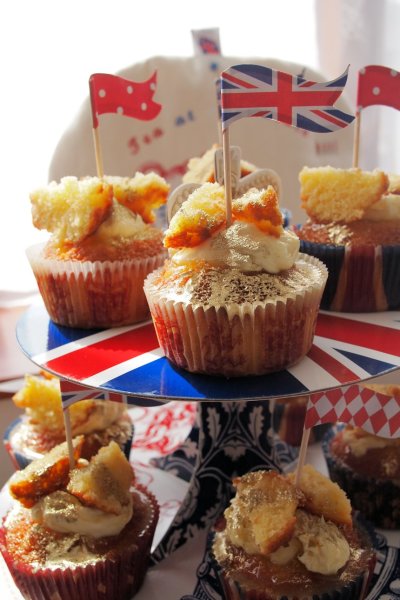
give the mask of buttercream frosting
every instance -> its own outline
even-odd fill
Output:
[[[290,268],[294,263],[298,255],[299,247],[299,240],[295,233],[291,231],[284,230],[279,237],[268,235],[263,232],[254,224],[241,221],[236,221],[229,227],[221,230],[198,246],[170,251],[171,260],[175,265],[180,265],[194,261],[202,260],[215,267],[226,267],[235,268],[243,272],[258,272],[263,271],[274,274]]]
[[[132,517],[133,512],[132,505],[132,498],[130,497],[128,503],[124,506],[119,514],[114,514],[106,513],[98,509],[82,505],[76,497],[64,491],[56,491],[40,499],[31,510],[32,514],[32,518],[48,528],[61,533],[75,533],[81,535],[87,535],[96,538],[100,538],[117,535],[119,534]]]

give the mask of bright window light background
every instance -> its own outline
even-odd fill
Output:
[[[25,247],[48,237],[48,233],[35,230],[31,222],[29,191],[47,183],[48,167],[57,142],[78,111],[88,92],[88,77],[93,72],[114,72],[154,55],[189,56],[193,54],[191,29],[219,28],[223,55],[242,57],[269,57],[305,64],[317,69],[317,56],[314,11],[314,0],[256,0],[241,4],[204,0],[200,3],[171,0],[136,1],[72,0],[58,2],[25,0],[21,2],[5,2],[0,9],[2,28],[0,47],[2,59],[2,88],[0,112],[3,177],[1,194],[3,205],[0,222],[0,250],[1,254],[0,305],[6,296],[5,291],[27,291],[36,288],[25,254]]]

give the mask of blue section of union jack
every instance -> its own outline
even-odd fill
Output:
[[[132,326],[100,331],[75,330],[58,326],[50,321],[44,306],[30,308],[17,326],[17,336],[27,355],[37,364],[55,374],[84,386],[127,395],[128,404],[153,405],[170,400],[247,400],[306,394],[352,384],[400,368],[400,313],[396,311],[376,313],[346,313],[320,312],[313,345],[307,356],[295,366],[281,372],[263,376],[230,379],[189,373],[173,367],[161,352],[152,322],[145,322]]]
[[[314,132],[323,133],[331,132],[345,127],[353,121],[354,116],[336,108],[334,104],[341,94],[347,81],[348,69],[339,77],[329,82],[315,82],[307,80],[300,75],[293,75],[270,68],[257,65],[244,64],[231,67],[222,72],[220,79],[221,83],[221,100],[222,124],[223,130],[236,120],[247,117],[259,117],[275,120],[299,128]]]

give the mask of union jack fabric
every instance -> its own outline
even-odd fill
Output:
[[[305,421],[305,428],[309,429],[315,425],[326,423],[344,422],[361,428],[372,434],[387,438],[400,438],[400,398],[379,393],[362,386],[354,384],[346,387],[317,394],[311,394],[308,402]]]
[[[94,130],[98,127],[98,116],[107,113],[113,113],[135,118],[139,120],[147,121],[155,119],[161,111],[161,105],[152,99],[156,90],[157,73],[155,72],[147,81],[141,82],[134,82],[121,77],[110,74],[98,73],[90,75],[89,83],[93,125]]]
[[[384,66],[376,65],[368,65],[358,71],[357,102],[357,109],[359,110],[372,105],[385,105],[400,110],[400,73],[393,69]]]
[[[321,133],[331,132],[348,126],[355,117],[336,108],[334,104],[341,94],[347,81],[348,68],[341,76],[334,80],[320,83],[307,80],[300,75],[295,75],[258,65],[244,64],[231,67],[221,73],[221,87],[222,128],[225,129],[236,120],[247,117],[259,117],[275,120],[305,130]]]
[[[94,399],[103,400],[108,400],[123,403],[127,403],[127,396],[123,394],[97,389],[92,389],[87,387],[64,379],[60,379],[60,385],[62,400],[62,404],[64,409],[73,404],[82,400]]]
[[[89,331],[60,327],[51,322],[43,306],[32,306],[17,325],[17,335],[21,345],[34,363],[49,371],[79,384],[128,395],[128,404],[154,405],[171,400],[203,401],[208,400],[248,400],[307,394],[349,385],[400,368],[400,313],[396,311],[373,313],[337,313],[321,311],[318,317],[312,349],[299,363],[282,372],[261,376],[229,379],[189,373],[172,367],[160,348],[153,325],[150,321],[131,326],[105,330]]]

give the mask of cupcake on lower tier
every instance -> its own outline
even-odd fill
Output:
[[[162,232],[151,224],[155,217],[152,209],[165,203],[169,187],[162,178],[154,174],[137,174],[132,178],[108,177],[101,178],[91,177],[79,180],[74,177],[64,177],[60,183],[52,182],[45,188],[37,190],[31,194],[32,216],[35,227],[48,230],[52,235],[47,243],[33,246],[27,250],[27,255],[38,284],[39,289],[50,317],[56,324],[81,328],[103,328],[124,325],[140,321],[148,317],[148,307],[143,292],[143,281],[147,274],[162,264],[165,258],[162,242]]]
[[[25,411],[23,416],[11,423],[4,436],[5,446],[16,468],[24,468],[33,460],[39,458],[55,446],[66,440],[59,379],[43,371],[38,375],[26,375],[25,384],[13,397],[14,404]],[[81,455],[85,460],[96,454],[100,447],[108,445],[110,441],[115,441],[129,460],[133,434],[133,425],[125,404],[109,401],[90,399],[72,404],[69,409],[71,423],[72,435],[85,435]]]
[[[235,479],[236,495],[224,514],[224,518],[215,534],[212,551],[226,600],[339,600],[362,599],[367,591],[369,578],[373,571],[375,556],[368,534],[353,523],[350,503],[340,488],[307,464],[303,469],[298,488],[294,484],[294,474],[284,476],[272,471],[257,471]]]
[[[153,496],[141,486],[132,487],[133,477],[132,468],[116,444],[112,443],[103,449],[88,463],[79,459],[81,439],[74,438],[77,467],[70,472],[66,444],[57,447],[44,458],[32,463],[23,471],[16,473],[10,481],[10,493],[17,501],[5,518],[0,529],[0,549],[13,578],[24,598],[28,600],[130,600],[141,586],[148,564],[150,549],[158,516],[158,506]]]
[[[328,266],[329,276],[320,307],[328,310],[352,312],[368,312],[398,309],[400,305],[400,193],[399,177],[385,175],[382,171],[369,172],[358,169],[335,169],[331,167],[305,168],[300,173],[302,205],[309,217],[305,224],[298,226],[295,230],[301,241],[301,251],[319,258]]]
[[[160,344],[168,359],[176,365],[189,371],[230,377],[261,374],[282,370],[298,362],[311,348],[320,301],[327,276],[326,268],[319,260],[298,253],[299,241],[296,235],[284,229],[275,190],[272,186],[262,190],[253,188],[232,202],[232,224],[226,225],[224,191],[217,183],[206,183],[191,194],[172,219],[164,241],[170,252],[170,258],[165,265],[147,277],[144,288]]]
[[[376,526],[389,529],[400,529],[400,439],[390,439],[377,436],[369,433],[360,428],[347,425],[332,429],[326,435],[323,445],[329,471],[331,478],[335,481],[344,489],[351,500],[353,507]],[[381,394],[400,397],[400,386],[371,385],[365,386]]]

